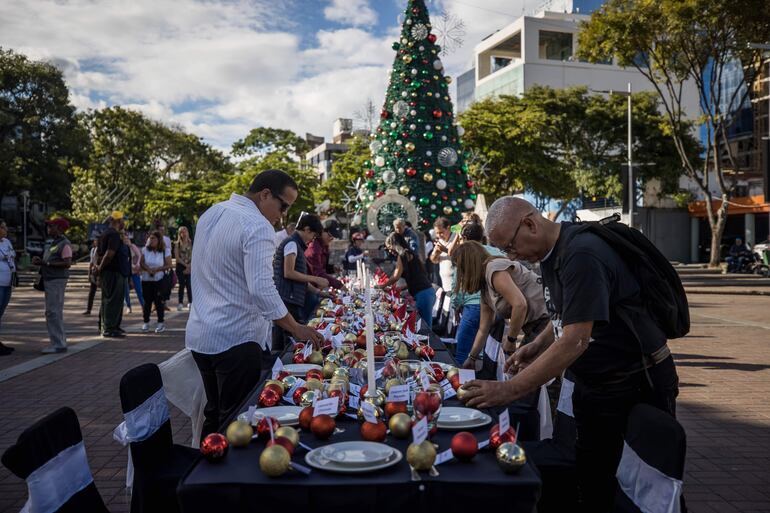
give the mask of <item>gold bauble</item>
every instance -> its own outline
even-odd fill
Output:
[[[229,424],[226,431],[226,437],[230,445],[237,447],[245,446],[249,444],[253,435],[253,428],[249,423],[237,419]]]
[[[299,434],[297,430],[292,427],[288,426],[283,426],[278,428],[275,432],[276,437],[282,436],[290,440],[292,444],[296,447],[299,443]]]
[[[456,393],[457,397],[458,400],[463,401],[464,398],[467,393],[467,390],[461,386],[457,389]]]
[[[404,360],[408,358],[409,356],[409,350],[408,346],[404,343],[402,342],[399,346],[397,352],[396,350],[396,355],[398,359]]]
[[[386,401],[386,397],[385,393],[381,390],[377,389],[375,393],[371,395],[371,391],[367,390],[366,394],[363,399],[364,402],[368,402],[379,408],[383,408]]]
[[[446,206],[442,208],[445,215],[450,215],[452,212],[452,207],[450,206]]]
[[[395,386],[403,384],[400,379],[396,378],[391,378],[387,380],[387,381],[384,388],[385,389],[385,393],[386,397],[389,394],[390,390],[393,386]]]
[[[410,435],[411,429],[411,418],[405,413],[398,413],[391,417],[388,423],[388,425],[392,435],[396,438],[405,439]]]
[[[307,359],[307,363],[313,364],[316,365],[322,365],[324,360],[323,355],[320,351],[312,351],[308,358]]]
[[[422,443],[418,444],[411,443],[408,448],[406,457],[408,462],[415,470],[422,471],[430,470],[435,461],[436,455],[436,450],[431,441],[425,440]]]
[[[415,147],[414,143],[410,142],[407,142],[404,146],[406,150],[410,152],[414,151]]]
[[[325,360],[325,364],[332,364],[336,366],[339,366],[340,360],[340,356],[335,352],[331,352],[326,356]]]
[[[374,406],[374,414],[375,418],[380,419],[384,419],[384,414],[383,409],[377,406]],[[360,405],[357,411],[357,416],[359,421],[366,421],[364,414],[363,407],[364,406]],[[368,401],[363,401],[361,404],[364,402],[370,402]]]
[[[428,172],[427,172],[423,174],[423,177],[422,177],[425,182],[431,182],[433,179],[433,174]]]
[[[311,390],[317,390],[322,391],[324,386],[322,381],[319,380],[315,378],[310,378],[312,379],[307,380],[304,386],[310,391]]]
[[[411,55],[407,55],[409,54],[405,55],[404,55],[402,59],[403,61],[404,62],[408,64],[412,62],[413,59],[412,59]]]
[[[293,387],[296,383],[298,378],[296,376],[290,375],[289,376],[285,376],[281,381],[283,385],[284,389],[284,394]]]
[[[498,447],[495,454],[498,463],[504,472],[509,474],[518,472],[526,463],[526,455],[524,449],[517,444],[512,442],[505,442]]]
[[[322,372],[325,379],[330,379],[333,375],[337,367],[334,363],[330,362],[327,361],[323,366]]]
[[[403,185],[399,188],[399,192],[403,195],[408,195],[410,191],[410,189],[407,185]]]
[[[272,380],[266,380],[265,385],[273,384],[277,385],[281,388],[282,392],[282,394],[285,394],[287,390],[286,385],[282,382],[284,381],[270,379]]]
[[[261,470],[270,477],[278,477],[284,474],[289,469],[291,461],[289,452],[283,446],[277,445],[273,445],[263,450],[259,458],[259,465]]]
[[[452,366],[447,370],[446,375],[446,377],[449,381],[454,376],[459,374],[459,371],[457,367]]]
[[[345,368],[344,368],[339,367],[335,369],[332,377],[335,378],[343,380],[347,382],[349,381],[349,371]]]
[[[451,76],[445,76],[445,80],[447,84],[451,84],[453,79],[452,78]]]
[[[319,390],[308,390],[302,394],[300,401],[300,406],[303,407],[312,406],[315,400],[319,400],[323,398],[323,393]]]

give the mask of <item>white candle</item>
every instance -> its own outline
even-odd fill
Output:
[[[374,344],[374,320],[371,311],[368,311],[365,315],[365,328],[366,344],[367,366],[367,377],[368,385],[367,396],[376,396],[376,390],[375,367]]]

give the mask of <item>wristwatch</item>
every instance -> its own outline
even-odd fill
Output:
[[[507,339],[508,341],[514,344],[518,343],[517,342],[517,338],[509,335],[508,334]]]

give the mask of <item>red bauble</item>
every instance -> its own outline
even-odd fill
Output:
[[[359,397],[362,401],[364,399],[368,390],[368,384],[363,386],[359,389]]]
[[[468,461],[476,455],[478,451],[478,443],[474,435],[469,432],[459,432],[452,437],[451,444],[451,449],[454,456],[461,461]]]
[[[266,390],[272,390],[281,395],[283,394],[284,390],[281,385],[280,385],[276,383],[269,383],[264,386],[263,391]]]
[[[384,109],[382,109],[380,115],[382,119],[388,119],[390,115],[388,111]]]
[[[369,178],[373,178],[374,176],[374,170],[370,169],[369,168],[366,172],[366,177]]]
[[[426,415],[432,415],[439,409],[441,400],[438,394],[426,392],[423,391],[416,394],[414,401],[414,410]]]
[[[385,414],[388,419],[398,413],[407,413],[407,404],[404,402],[388,402],[385,406]]]
[[[441,366],[437,363],[432,363],[431,366],[435,379],[439,382],[443,380],[445,376],[444,372]]]
[[[344,414],[347,409],[347,403],[348,399],[347,395],[344,390],[337,389],[329,392],[329,397],[339,397],[338,408],[338,415]]]
[[[384,192],[382,191],[377,191],[375,195],[378,198],[384,195]]]
[[[474,181],[470,180],[467,180],[466,182],[466,186],[469,188],[473,188],[475,184]]]
[[[314,409],[312,406],[308,406],[302,409],[300,413],[299,418],[300,427],[305,430],[311,430],[311,425],[313,418],[313,413]]]
[[[387,429],[385,423],[378,421],[377,423],[373,423],[366,421],[361,425],[360,432],[363,439],[364,440],[372,442],[383,442],[386,438]]]
[[[289,376],[289,372],[285,370],[280,370],[276,378],[273,378],[280,381],[282,381],[285,377]]]
[[[408,167],[405,172],[409,177],[413,177],[417,174],[417,170],[415,168],[411,167]]]
[[[443,116],[443,112],[439,109],[435,109],[432,113],[433,117],[437,119],[439,119]]]
[[[495,424],[490,431],[490,447],[495,451],[502,443],[509,442],[513,442],[515,439],[515,432],[513,428],[509,426],[509,430],[505,433],[501,434],[499,431],[499,424]]]
[[[427,161],[426,161],[424,162],[423,163],[423,167],[427,169],[431,167],[431,163]]]
[[[292,397],[292,398],[295,405],[299,405],[300,404],[302,395],[308,390],[306,387],[302,386],[299,387],[294,390]]]
[[[295,353],[293,357],[293,363],[298,364],[304,364],[305,362],[305,358],[303,354],[301,353]]]
[[[266,447],[270,447],[273,445],[280,445],[284,447],[288,451],[290,456],[294,454],[293,453],[295,448],[291,441],[287,437],[279,436],[267,441]]]
[[[385,346],[381,344],[375,344],[373,348],[375,357],[381,357],[385,356],[386,352],[387,351]]]
[[[320,415],[312,418],[310,428],[315,437],[321,440],[325,440],[329,438],[335,430],[336,424],[333,418],[328,415]]]
[[[458,390],[460,386],[459,375],[456,374],[449,378],[449,381],[455,391],[457,391]]]
[[[258,399],[259,406],[264,407],[271,407],[275,406],[280,402],[281,398],[281,394],[275,390],[275,388],[267,386],[260,393]]]
[[[219,433],[211,433],[204,438],[200,445],[200,450],[203,456],[210,462],[216,462],[221,460],[227,452],[229,444],[225,436]]]
[[[318,379],[319,381],[323,381],[323,374],[321,370],[317,369],[309,369],[306,373],[306,378],[305,376],[306,381],[312,379]]]
[[[435,351],[432,347],[428,345],[425,345],[421,347],[419,354],[420,358],[426,360],[432,360],[435,356]]]
[[[431,43],[435,43],[436,39],[437,41],[437,37],[436,35],[431,33],[431,34],[428,35],[427,38]]]
[[[257,433],[259,438],[265,440],[270,438],[270,426],[272,423],[272,432],[274,433],[280,427],[280,423],[276,418],[272,417],[264,417],[260,419],[257,425]]]

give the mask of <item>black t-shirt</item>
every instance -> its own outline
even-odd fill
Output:
[[[592,339],[586,351],[569,367],[579,378],[590,380],[601,380],[611,374],[628,371],[640,367],[642,350],[639,342],[626,324],[616,315],[615,306],[621,303],[635,308],[632,316],[635,330],[644,341],[645,350],[661,347],[666,341],[665,336],[642,307],[639,283],[616,251],[596,235],[584,232],[577,235],[562,249],[566,238],[578,226],[566,222],[562,224],[559,238],[553,250],[541,263],[546,303],[557,337],[561,337],[563,326],[582,322],[593,321]],[[561,251],[561,262],[557,277],[554,267]]]
[[[403,269],[402,277],[406,281],[409,293],[414,296],[419,292],[428,288],[432,288],[432,284],[428,278],[424,266],[418,257],[414,254],[410,260],[407,255],[404,254],[399,257],[402,263]]]
[[[120,250],[123,245],[122,239],[120,233],[113,228],[109,227],[100,237],[98,242],[97,253],[100,258],[104,256],[107,251],[111,250],[115,251],[115,255],[112,259],[103,269],[116,272],[120,272],[120,263],[119,259],[121,254]]]

